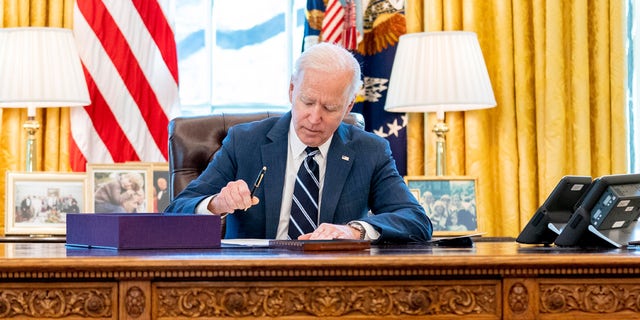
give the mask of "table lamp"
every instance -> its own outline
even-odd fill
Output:
[[[445,133],[450,130],[444,121],[446,111],[460,111],[495,107],[496,103],[484,59],[475,33],[460,31],[442,31],[405,34],[400,37],[391,73],[384,110],[391,112],[436,112],[437,122],[432,130],[436,135],[436,175],[441,176],[445,173]]]
[[[26,172],[35,171],[37,167],[36,142],[35,135],[40,126],[36,118],[36,107],[64,107],[85,106],[91,103],[86,82],[74,38],[71,29],[43,27],[21,27],[19,28],[0,28],[0,107],[27,108],[27,120],[23,126],[27,132],[26,155]]]

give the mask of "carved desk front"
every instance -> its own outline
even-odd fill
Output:
[[[524,246],[513,242],[476,242],[472,248],[452,248],[413,246],[373,247],[365,251],[309,253],[263,248],[230,248],[211,250],[188,250],[122,251],[65,247],[64,243],[0,243],[0,318],[74,319],[81,318],[104,319],[203,319],[310,318],[380,319],[392,317],[424,319],[459,318],[464,315],[474,319],[606,319],[640,318],[640,252],[623,250],[589,251]]]

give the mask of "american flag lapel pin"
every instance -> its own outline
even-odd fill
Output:
[[[348,156],[344,155],[342,155],[342,160],[347,161],[349,161],[350,158]]]

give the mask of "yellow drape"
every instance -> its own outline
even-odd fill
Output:
[[[47,171],[66,172],[70,171],[68,150],[70,126],[69,119],[69,108],[47,108],[45,109],[38,109],[36,118],[40,123],[41,127],[37,135],[37,141],[38,171]],[[14,27],[41,26],[72,28],[72,21],[74,0],[0,0],[0,27]],[[0,127],[0,208],[5,208],[5,185],[6,171],[25,171],[25,165],[26,133],[22,126],[27,117],[26,109],[0,109],[1,118]],[[4,209],[0,217],[0,225],[4,231]]]
[[[476,32],[486,61],[498,106],[492,109],[446,114],[446,121],[450,128],[447,138],[447,175],[477,176],[479,228],[490,236],[516,236],[563,175],[589,175],[593,177],[607,174],[627,172],[626,149],[627,143],[625,107],[625,88],[626,58],[624,49],[625,11],[623,1],[600,0],[546,1],[499,0],[485,1],[463,0],[407,0],[407,32],[461,30]],[[408,175],[435,175],[434,136],[431,129],[435,120],[435,115],[411,114],[408,129]]]

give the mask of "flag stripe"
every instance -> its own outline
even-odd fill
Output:
[[[335,26],[341,24],[341,16],[340,19],[336,19],[338,22],[329,25],[327,30],[328,32],[322,40],[326,42],[337,43],[339,44],[342,38],[342,28],[337,26]]]
[[[339,43],[341,40],[343,26],[344,12],[339,0],[329,0],[325,13],[322,25],[322,37],[323,41],[328,42]]]
[[[92,104],[85,108],[87,114],[93,115],[91,122],[96,131],[100,133],[109,133],[101,135],[101,139],[104,143],[109,152],[108,153],[112,155],[115,162],[123,162],[129,160],[140,160],[136,157],[131,159],[126,155],[135,155],[136,153],[133,147],[122,130],[120,126],[113,124],[117,124],[117,120],[115,116],[112,112],[104,98],[97,89],[91,75],[87,72],[85,72],[89,89],[92,94]]]
[[[130,1],[114,0],[104,0],[105,6],[119,28],[148,82],[155,93],[159,103],[163,108],[165,114],[169,115],[170,111],[178,100],[177,82],[174,80],[174,76],[165,62],[162,53],[149,30],[153,30],[154,25],[148,26],[138,13],[137,9]],[[175,47],[175,40],[172,37],[168,42]],[[175,90],[167,90],[167,88],[175,88]],[[157,16],[163,18],[162,13]],[[168,34],[173,37],[173,33]],[[148,49],[153,47],[153,51]],[[167,44],[162,47],[168,47]]]
[[[94,129],[102,142],[107,143],[114,130],[122,129],[127,134],[120,141],[134,142],[141,139],[136,137],[145,137],[142,141],[152,139],[145,125],[140,125],[141,115],[128,90],[110,58],[104,50],[102,45],[81,14],[76,16],[74,30],[78,39],[82,44],[79,48],[79,54],[102,96],[95,99],[97,104],[102,97],[107,102],[95,108],[86,107],[84,111],[90,119],[90,123],[98,123],[102,125],[97,127],[85,126],[85,131],[89,128]],[[116,150],[117,155],[113,154],[115,159],[126,159],[133,161],[140,159],[139,154],[148,154],[152,151],[162,159],[162,154],[153,143],[135,143],[136,152],[118,149],[121,143],[104,148],[94,144],[98,137],[80,136],[91,140],[83,143],[76,142],[80,146],[87,146],[83,150],[87,159],[91,162],[106,158],[100,154]],[[105,118],[95,112],[113,112],[115,118]],[[80,131],[79,124],[74,124],[72,130],[76,129]],[[80,111],[73,109],[72,114]]]
[[[178,106],[178,78],[177,59],[174,34],[158,0],[77,0],[75,6],[74,28],[81,58],[86,70],[87,83],[91,86],[92,104],[82,109],[78,108],[72,109],[71,116],[72,121],[71,150],[72,168],[77,171],[84,171],[84,162],[114,162],[136,161],[159,162],[166,161],[168,152],[168,136],[167,129],[170,116]]]
[[[341,41],[342,32],[341,25],[341,18],[335,20],[338,22],[329,21],[331,23],[327,25],[327,27],[326,31],[323,35],[322,40],[326,42],[337,43]]]
[[[102,50],[102,46],[88,26],[84,16],[76,13],[74,19],[74,32],[78,46],[78,51],[82,61],[92,102],[90,106],[83,108],[72,108],[71,113],[71,134],[73,142],[70,146],[70,163],[74,171],[84,171],[86,162],[93,163],[109,163],[114,162],[109,151],[103,141],[109,135],[109,131],[100,133],[93,125],[93,121],[87,110],[94,106],[109,109],[107,102],[102,103],[105,99],[96,82],[104,82],[103,78],[109,78],[113,67],[111,62]],[[112,128],[119,127],[119,123],[115,121],[109,122],[105,118],[95,122],[101,123],[103,127]],[[114,85],[108,90],[102,90],[109,92],[115,90]],[[98,74],[96,70],[102,70]],[[96,74],[95,79],[92,74]]]
[[[133,54],[126,40],[114,20],[101,1],[95,0],[93,4],[94,9],[102,14],[102,18],[98,19],[94,16],[85,17],[87,21],[96,34],[103,47],[113,62],[122,79],[131,79],[124,82],[132,96],[142,115],[142,119],[146,122],[154,140],[163,154],[167,154],[167,138],[166,129],[168,125],[168,119],[159,104],[152,89],[146,79],[137,60]],[[79,1],[78,4],[82,12],[84,6],[89,5],[89,1]]]
[[[137,0],[133,2],[146,26],[152,26],[148,29],[156,30],[151,35],[159,48],[165,64],[170,71],[175,83],[178,83],[178,75],[177,58],[176,45],[173,31],[167,21],[166,16],[162,16],[157,13],[161,12],[164,13],[158,2],[145,0]]]
[[[97,114],[88,113],[88,110],[102,111],[98,109],[91,109],[87,106],[84,111],[90,118],[90,122],[101,123],[100,127],[87,127],[95,130],[100,140],[106,142],[114,130],[121,128],[127,135],[121,139],[133,142],[140,139],[136,137],[145,137],[141,140],[151,140],[150,134],[145,125],[140,125],[139,120],[142,116],[117,70],[94,33],[80,14],[75,20],[75,33],[77,38],[83,45],[79,47],[79,53],[82,60],[97,88],[102,96],[106,103],[99,106],[116,115],[112,122],[107,122],[109,118],[104,118]],[[118,152],[118,157],[128,158],[132,161],[140,158],[137,154],[153,154],[158,158],[163,158],[160,150],[152,143],[135,143],[136,152],[125,153],[124,150]],[[103,159],[101,153],[108,152],[107,147],[103,148],[95,145],[96,137],[91,137],[91,144],[76,143],[87,147],[83,149],[88,160],[95,159]],[[89,138],[89,136],[80,136],[79,138]],[[73,109],[72,114],[80,111]],[[78,124],[71,128],[77,128]]]
[[[73,166],[76,165],[80,165],[88,163],[84,155],[80,152],[77,151],[81,149],[80,148],[76,142],[77,141],[73,135],[73,131],[72,129],[71,135],[71,139],[69,139],[70,158],[70,162],[71,166],[74,171],[80,171],[82,170],[78,170]],[[71,116],[72,122],[73,124],[73,116]]]

